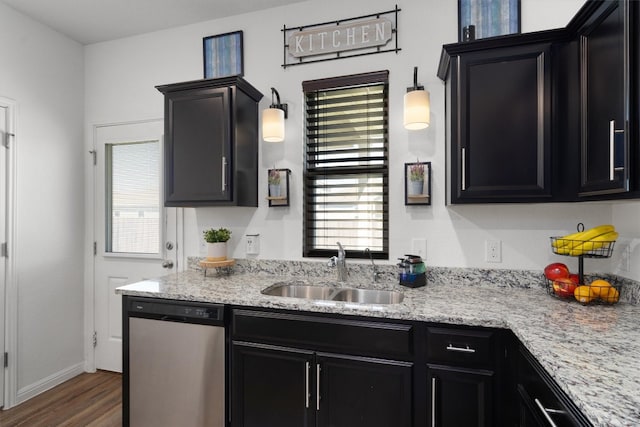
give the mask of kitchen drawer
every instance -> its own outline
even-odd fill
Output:
[[[518,363],[518,374],[517,387],[520,404],[520,425],[525,427],[555,425],[559,427],[570,426],[592,426],[589,422],[549,375],[526,349],[520,347]]]
[[[259,342],[320,351],[334,351],[342,353],[407,360],[412,359],[413,349],[412,337],[413,331],[412,325],[401,323],[393,323],[385,321],[355,320],[338,317],[332,317],[251,310],[235,309],[232,316],[232,337],[234,341],[242,341]]]
[[[427,358],[429,362],[436,362],[451,365],[451,364],[475,367],[491,367],[494,365],[495,351],[495,334],[492,330],[477,329],[455,328],[428,327],[426,332],[427,354]]]

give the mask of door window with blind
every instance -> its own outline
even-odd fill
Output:
[[[388,259],[388,71],[377,72],[303,82],[306,112],[306,151],[304,181],[304,232],[303,255],[307,257],[325,257],[336,255],[338,241],[343,245],[349,258],[364,258],[367,247],[375,258]]]
[[[110,253],[145,254],[160,254],[161,199],[160,194],[160,141],[145,141],[128,143],[106,144],[106,206],[107,210],[105,252]]]

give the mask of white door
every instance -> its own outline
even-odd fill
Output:
[[[8,165],[6,148],[2,147],[0,150],[0,243],[7,243],[6,225],[7,191],[7,179]],[[6,303],[5,296],[6,262],[7,258],[3,256],[0,260],[0,359],[4,359],[5,349],[5,320],[6,312],[5,307]],[[9,108],[0,104],[0,141],[7,147],[9,142]],[[0,407],[4,406],[5,373],[4,362],[0,368]]]
[[[96,126],[94,134],[96,156],[95,177],[95,209],[94,306],[96,334],[94,339],[96,368],[122,372],[122,316],[121,297],[115,294],[115,288],[138,281],[161,276],[177,270],[176,217],[176,208],[164,208],[162,193],[162,152],[163,120]]]

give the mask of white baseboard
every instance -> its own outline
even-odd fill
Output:
[[[16,401],[16,406],[68,380],[85,372],[84,368],[85,366],[84,361],[75,365],[69,367],[39,381],[18,390]]]

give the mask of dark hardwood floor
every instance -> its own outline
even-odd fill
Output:
[[[66,382],[15,407],[5,411],[0,411],[0,426],[4,427],[25,426],[51,427],[56,426],[86,426],[99,427],[122,426],[121,410],[122,394],[122,385],[121,374],[104,371],[98,371],[94,373],[84,373]]]

